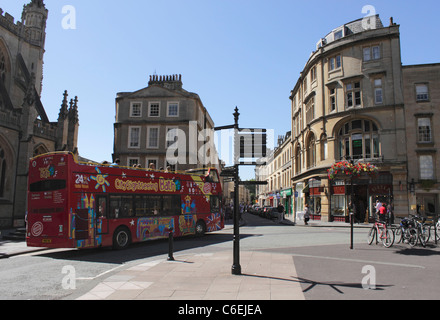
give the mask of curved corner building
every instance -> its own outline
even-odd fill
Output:
[[[355,221],[366,222],[374,218],[376,199],[393,205],[396,215],[408,213],[406,145],[405,132],[405,117],[402,84],[402,73],[399,26],[391,20],[389,27],[384,27],[378,15],[347,23],[335,29],[317,43],[316,48],[308,60],[290,96],[292,112],[292,142],[293,152],[292,181],[296,196],[294,208],[298,218],[303,210],[305,203],[309,204],[313,219],[325,221],[348,221],[348,202],[353,191],[357,212]],[[373,179],[364,176],[353,180],[353,186],[350,180],[328,180],[327,171],[333,164],[344,160],[375,164],[379,169],[379,174]]]

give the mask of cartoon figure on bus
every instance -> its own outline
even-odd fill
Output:
[[[195,228],[197,217],[196,215],[194,216],[190,214],[185,214],[187,215],[181,215],[179,218],[179,228],[180,232],[182,235],[193,234],[195,233]]]
[[[191,202],[191,197],[186,195],[184,203],[183,201],[182,204],[182,214],[196,213],[196,204],[195,200],[192,200]]]

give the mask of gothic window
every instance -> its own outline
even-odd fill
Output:
[[[4,54],[0,49],[0,76],[3,82],[5,82],[6,78],[6,59]]]
[[[0,147],[0,198],[3,198],[5,194],[5,187],[6,177],[7,167],[6,163],[5,154],[4,150]]]
[[[43,145],[39,145],[38,147],[34,149],[33,156],[34,157],[38,156],[39,155],[44,154],[49,152],[47,148]]]

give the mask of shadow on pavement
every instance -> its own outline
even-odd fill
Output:
[[[257,275],[243,274],[243,276],[261,278],[276,280],[300,283],[303,289],[305,285],[310,285],[301,291],[304,293],[310,291],[317,286],[327,286],[333,289],[340,294],[345,294],[339,287],[354,288],[365,290],[361,283],[353,283],[331,282],[321,282],[307,279],[298,277],[293,277],[290,279],[276,277]],[[392,287],[392,285],[376,285],[374,290],[383,290],[388,287]]]

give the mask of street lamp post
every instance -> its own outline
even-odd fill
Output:
[[[349,215],[350,215],[350,247],[351,251],[353,249],[353,245],[354,217],[354,212],[355,208],[354,201],[354,194],[353,179],[353,175],[351,175],[351,196],[350,194],[351,211]],[[353,159],[350,158],[349,161],[353,166],[354,164],[354,163]]]
[[[240,238],[239,223],[240,219],[239,204],[238,205],[239,197],[239,154],[235,153],[234,156],[235,157],[234,162],[235,162],[234,167],[235,167],[234,174],[234,208],[233,219],[234,225],[233,248],[233,256],[232,275],[241,275],[240,254]],[[234,114],[234,140],[237,144],[237,137],[239,128],[238,121],[240,113],[238,111],[238,107],[236,107]]]
[[[239,185],[266,185],[267,182],[254,181],[242,182],[239,181],[239,165],[257,165],[257,161],[245,162],[240,162],[240,158],[253,158],[266,157],[266,129],[240,129],[238,122],[240,114],[237,106],[234,113],[234,125],[215,127],[214,130],[234,129],[234,166],[222,170],[221,176],[226,177],[234,178],[234,204],[233,221],[234,225],[233,246],[233,256],[232,275],[241,275],[240,256],[240,239],[239,224],[240,220],[239,197]]]

